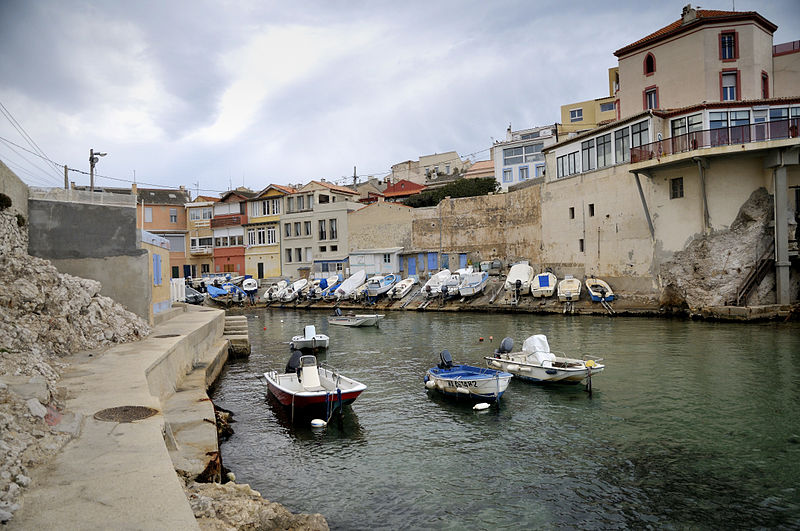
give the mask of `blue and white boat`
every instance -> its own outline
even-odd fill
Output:
[[[511,373],[497,370],[466,365],[454,365],[449,351],[443,350],[440,354],[440,364],[428,370],[424,378],[425,385],[427,389],[436,391],[448,396],[485,401],[493,401],[499,399],[507,388],[512,377]]]
[[[488,274],[485,270],[478,272],[472,272],[463,276],[461,282],[458,287],[459,294],[463,297],[467,297],[476,295],[482,292],[488,281]]]
[[[386,275],[377,275],[370,278],[367,282],[368,295],[371,297],[376,297],[385,293],[391,289],[400,279],[399,275],[391,274]]]
[[[609,302],[614,300],[615,296],[609,284],[598,278],[590,277],[585,280],[585,284],[590,297],[593,302]]]
[[[531,283],[530,291],[532,296],[536,298],[549,297],[553,295],[556,289],[558,280],[554,274],[550,272],[545,272],[536,275]]]

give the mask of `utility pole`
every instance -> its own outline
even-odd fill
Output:
[[[94,168],[99,159],[99,157],[103,157],[107,155],[107,153],[96,152],[92,149],[90,149],[90,154],[89,158],[90,166],[90,191],[94,193]]]
[[[67,190],[69,189],[68,173],[68,169],[67,165],[64,165],[64,189]]]

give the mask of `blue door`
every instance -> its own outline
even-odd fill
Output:
[[[432,252],[427,255],[428,260],[427,265],[427,270],[430,271],[434,271],[438,269],[438,265],[437,254]]]
[[[416,258],[412,256],[408,256],[408,275],[415,275],[416,273]]]
[[[465,268],[467,264],[467,257],[466,253],[461,253],[463,254],[459,254],[459,268]]]

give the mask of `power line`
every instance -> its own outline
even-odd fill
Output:
[[[19,157],[30,165],[42,172],[42,179],[46,179],[51,185],[54,181],[58,184],[60,184],[59,181],[55,181],[49,174],[48,172],[44,170],[40,167],[33,163],[11,146],[6,146]]]
[[[43,151],[22,126],[13,116],[9,110],[0,101],[0,111],[28,144],[30,146],[36,150],[45,160],[49,160]],[[60,176],[60,169],[55,164],[51,162],[56,173]]]

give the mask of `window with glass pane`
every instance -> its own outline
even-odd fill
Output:
[[[293,211],[294,203],[294,199],[293,197],[289,197],[287,200],[287,210],[288,212],[292,212]]]
[[[722,101],[735,101],[737,98],[737,72],[722,73]]]
[[[203,219],[208,219],[208,220],[212,219],[213,215],[213,209],[210,207],[203,209]]]
[[[670,197],[671,199],[680,198],[684,197],[683,185],[683,181],[682,177],[678,177],[680,178],[675,178],[671,179],[670,184],[671,184]]]
[[[192,221],[196,221],[201,219],[201,213],[200,209],[189,209],[189,219]]]
[[[269,227],[266,231],[267,244],[272,245],[276,243],[277,237],[277,232],[275,228],[273,227]]]
[[[528,179],[529,175],[529,169],[526,165],[525,167],[520,167],[519,170],[519,180],[522,181]]]
[[[557,178],[560,178],[566,176],[566,156],[557,157]]]
[[[629,160],[630,136],[628,128],[626,128],[615,131],[614,135],[615,139],[615,159],[617,163],[620,163]]]
[[[730,126],[748,125],[750,123],[749,118],[750,114],[749,111],[730,111]]]
[[[303,261],[302,260],[302,249],[300,248],[296,248],[295,251],[295,258],[297,262]]]
[[[597,155],[597,167],[600,168],[612,164],[611,153],[611,133],[597,137],[596,143]]]
[[[726,128],[728,124],[727,112],[710,112],[709,115],[709,125],[710,129],[717,129]]]
[[[307,236],[311,236],[312,230],[312,222],[310,221],[305,221],[304,224],[304,235]]]
[[[728,59],[735,59],[735,33],[730,32],[728,33],[722,33],[720,39],[721,53],[721,57],[723,60]]]
[[[287,263],[291,263],[292,261],[292,250],[290,249],[286,249],[285,252],[286,257],[285,258]]]
[[[649,143],[649,134],[648,136],[649,125],[647,121],[643,121],[638,123],[631,126],[631,148],[637,147]]]
[[[769,112],[770,121],[785,120],[789,118],[788,108],[771,108]]]
[[[576,109],[570,110],[570,121],[573,122],[582,121],[583,117],[582,108],[578,109]]]
[[[567,155],[568,173],[570,175],[577,173],[577,166],[578,152],[576,151]]]
[[[299,222],[295,222],[294,225],[294,236],[301,236],[301,223]]]
[[[583,172],[591,170],[595,168],[595,146],[594,139],[581,142],[582,163],[581,170]]]
[[[330,219],[329,221],[330,235],[330,239],[337,239],[337,220],[335,219]]]
[[[503,182],[511,182],[513,179],[512,173],[512,169],[508,168],[503,170]]]
[[[284,232],[286,237],[290,237],[291,235],[291,224],[289,223],[287,223],[283,226],[285,227]]]
[[[695,132],[703,130],[703,121],[702,114],[695,114],[687,117],[687,126],[688,132]]]
[[[266,242],[266,229],[265,227],[261,227],[257,229],[257,244],[260,245],[264,245]]]
[[[612,101],[608,103],[604,103],[600,104],[600,111],[603,112],[613,111],[615,109],[615,105]]]
[[[523,147],[516,147],[514,148],[507,148],[503,150],[504,156],[504,165],[508,165],[517,164],[523,162]]]
[[[524,162],[531,162],[542,159],[541,151],[543,147],[543,144],[533,144],[531,145],[524,146],[524,151],[525,155],[524,158]]]
[[[676,137],[682,135],[686,133],[686,118],[680,118],[672,121],[671,127],[672,129],[672,137]]]
[[[255,229],[248,229],[247,233],[247,237],[248,245],[253,246],[251,245],[256,245],[256,233]]]
[[[325,240],[327,239],[326,230],[326,226],[327,224],[325,220],[319,220],[318,224],[319,232],[319,240]]]
[[[646,91],[645,95],[646,99],[646,109],[657,109],[658,107],[657,94],[657,90],[654,88]]]

